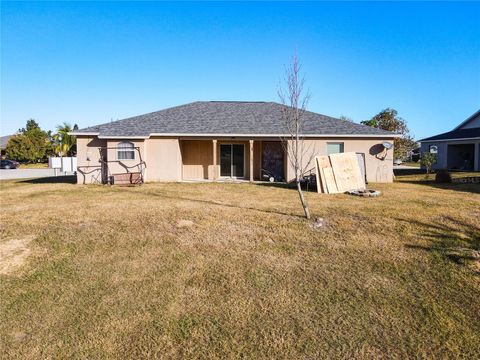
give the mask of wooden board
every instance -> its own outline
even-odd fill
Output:
[[[332,167],[326,167],[320,170],[322,171],[325,179],[325,183],[327,191],[327,193],[337,193],[339,192]]]
[[[362,176],[356,153],[352,152],[344,153],[332,154],[329,156],[335,179],[338,191],[343,192],[351,190],[365,190],[365,182]]]
[[[318,156],[316,157],[315,158],[315,166],[317,178],[317,191],[318,193],[322,192],[324,193],[328,193],[327,187],[326,186],[326,182],[323,170],[324,168],[331,167],[330,165],[330,161],[328,157],[329,156]]]

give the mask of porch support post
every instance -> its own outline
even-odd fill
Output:
[[[215,139],[212,140],[213,146],[213,180],[216,180],[217,178],[217,140]]]
[[[474,158],[473,156],[474,162],[474,171],[480,171],[480,144],[478,141],[474,146]]]
[[[249,172],[250,182],[253,182],[253,150],[254,140],[249,140],[249,155],[250,153],[249,160]]]

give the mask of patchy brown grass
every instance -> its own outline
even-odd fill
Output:
[[[30,163],[28,164],[20,164],[19,167],[21,169],[35,169],[48,168],[48,163]]]
[[[8,274],[22,267],[22,266],[28,257],[31,253],[31,248],[29,244],[32,239],[32,236],[28,236],[23,238],[17,239],[11,239],[4,241],[0,241],[0,274]]]
[[[480,203],[479,184],[456,184],[438,185],[421,181],[422,175],[400,178],[398,183],[372,186],[383,191],[382,197],[365,199],[341,195],[306,194],[314,215],[325,218],[323,229],[313,232],[304,219],[296,192],[285,188],[246,184],[149,184],[135,188],[26,183],[10,181],[0,183],[2,193],[0,243],[5,244],[17,239],[33,239],[25,247],[35,247],[21,267],[0,276],[0,352],[7,358],[290,358],[479,358],[480,281],[478,264]]]

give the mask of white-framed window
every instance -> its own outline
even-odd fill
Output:
[[[120,142],[117,147],[117,160],[134,160],[135,158],[135,153],[134,144],[130,142]]]
[[[330,143],[331,142],[327,143],[327,155],[333,154],[336,153],[343,153],[344,151],[344,142]]]
[[[435,154],[439,153],[438,152],[438,147],[435,145],[430,145],[429,148],[429,152]]]

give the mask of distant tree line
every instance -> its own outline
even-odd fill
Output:
[[[72,126],[66,122],[56,127],[56,133],[52,134],[52,132],[42,130],[37,122],[33,119],[29,119],[26,124],[25,128],[19,129],[17,133],[9,139],[6,148],[6,154],[7,158],[24,163],[29,163],[46,162],[49,156],[74,156],[76,153],[76,140],[75,136],[69,135],[69,132],[79,129],[77,125]]]
[[[398,116],[397,110],[390,108],[388,108],[383,110],[369,120],[361,121],[361,124],[380,129],[397,133],[402,135],[394,140],[394,157],[400,159],[405,160],[412,151],[419,147],[411,135],[405,120]]]

